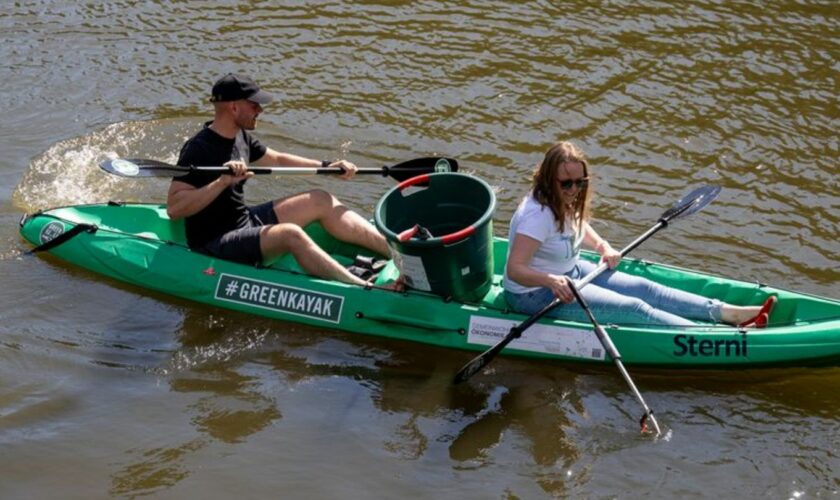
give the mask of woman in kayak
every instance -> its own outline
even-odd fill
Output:
[[[584,153],[571,142],[560,142],[551,147],[534,173],[531,191],[518,207],[511,220],[509,238],[510,244],[503,282],[507,302],[517,313],[534,314],[557,297],[563,302],[548,313],[554,317],[583,322],[588,321],[582,308],[577,305],[568,284],[571,279],[577,280],[592,272],[598,265],[579,258],[581,244],[595,251],[610,268],[580,290],[598,320],[607,323],[627,323],[679,326],[695,326],[694,320],[729,323],[734,325],[765,327],[776,298],[771,296],[763,306],[737,306],[658,284],[647,279],[612,270],[621,259],[621,255],[589,225],[592,192],[587,162]]]

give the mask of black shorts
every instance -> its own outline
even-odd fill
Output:
[[[254,265],[260,265],[263,259],[260,247],[260,231],[263,226],[277,224],[278,220],[274,211],[274,202],[270,201],[259,205],[248,207],[249,215],[248,224],[244,227],[230,231],[211,241],[201,248],[202,252],[227,260]]]

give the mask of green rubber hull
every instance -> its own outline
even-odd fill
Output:
[[[527,318],[508,311],[500,285],[508,241],[496,237],[493,241],[494,280],[489,292],[478,303],[458,303],[433,294],[416,291],[401,293],[316,279],[303,273],[291,256],[286,256],[264,269],[223,261],[187,249],[182,223],[168,220],[164,206],[144,204],[102,204],[58,208],[23,217],[20,232],[34,246],[66,233],[79,224],[91,224],[96,230],[84,231],[48,251],[56,257],[89,270],[137,286],[211,305],[276,319],[463,350],[482,351],[502,338],[512,326]],[[607,329],[625,364],[688,368],[744,368],[789,365],[840,365],[840,301],[718,277],[674,267],[626,259],[620,269],[675,287],[738,304],[761,304],[770,294],[780,297],[767,328],[743,330],[719,325],[702,325],[689,329],[613,326]],[[521,337],[510,344],[502,354],[588,363],[611,363],[588,324],[545,319],[531,328]],[[361,249],[333,240],[317,224],[306,228],[309,234],[342,263],[350,263]],[[396,278],[397,269],[390,263],[376,281],[380,285]]]

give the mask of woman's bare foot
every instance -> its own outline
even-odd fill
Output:
[[[736,306],[728,304],[724,304],[721,309],[721,321],[728,324],[735,325],[739,325],[755,318],[761,310],[761,306]]]
[[[738,326],[757,326],[762,328],[766,326],[768,322],[770,314],[777,301],[776,296],[769,296],[762,306],[733,306],[725,303],[721,310],[721,321]]]

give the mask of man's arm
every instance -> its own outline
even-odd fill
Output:
[[[224,165],[231,167],[235,175],[226,174],[199,188],[173,178],[167,194],[167,214],[171,220],[176,220],[196,214],[205,208],[214,200],[229,186],[253,176],[253,172],[248,171],[243,162],[229,162]]]
[[[267,147],[265,154],[256,161],[252,162],[253,165],[262,166],[300,167],[305,167],[320,168],[322,163],[318,160],[310,159],[292,154],[279,152]]]
[[[266,153],[252,164],[258,166],[302,167],[318,168],[322,167],[321,161],[307,158],[287,153],[279,152],[267,147]],[[350,179],[357,173],[358,167],[354,164],[345,160],[340,160],[332,163],[328,166],[342,168],[344,172],[340,177],[343,179]]]

